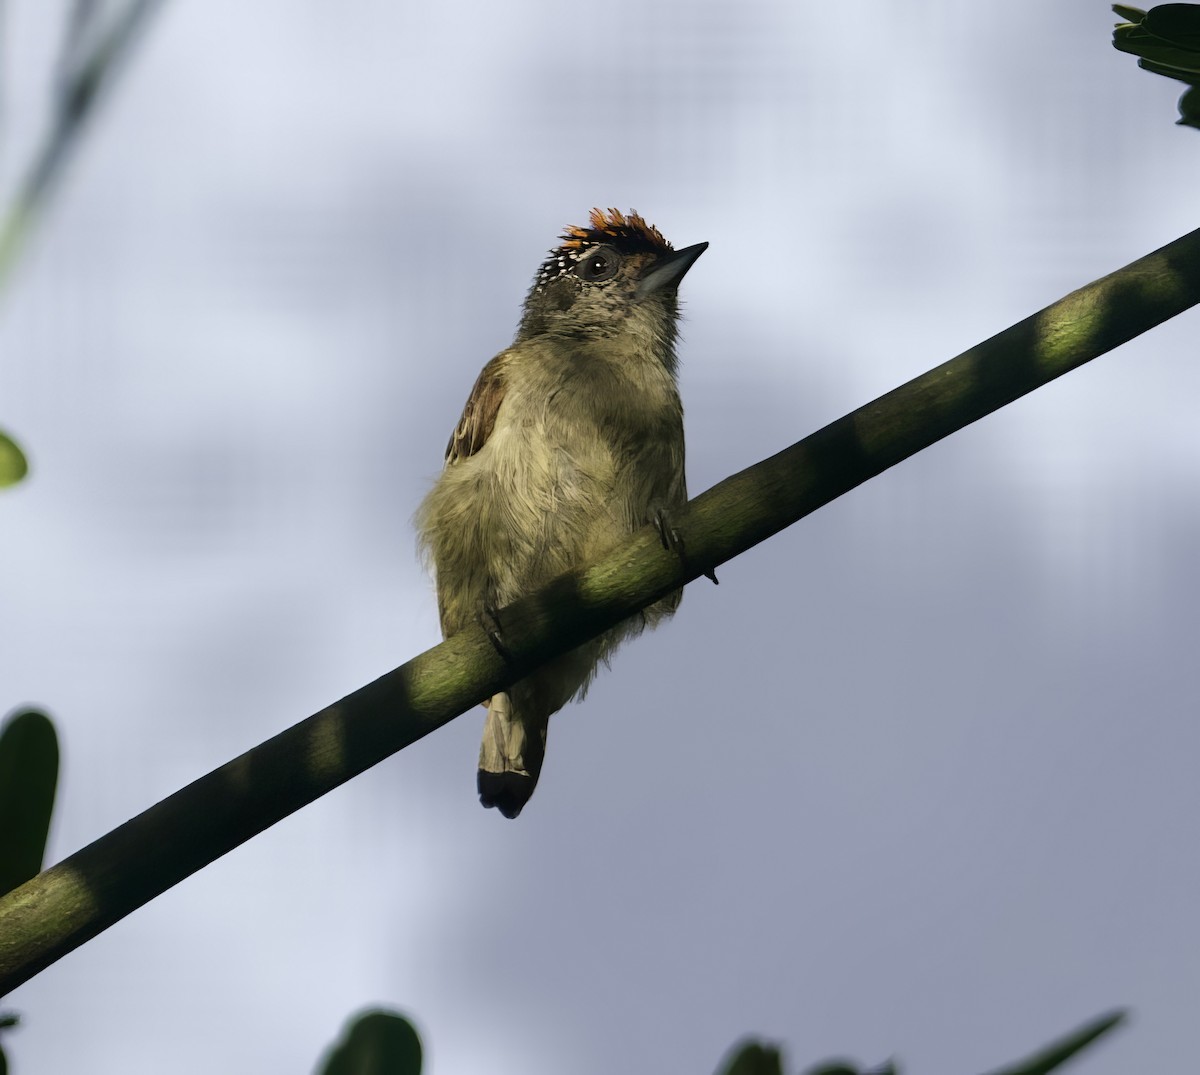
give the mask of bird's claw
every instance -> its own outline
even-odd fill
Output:
[[[664,549],[668,551],[674,550],[682,560],[685,555],[684,539],[677,529],[672,525],[665,509],[659,508],[654,512],[654,523],[657,529]],[[711,580],[716,585],[720,585],[713,568],[701,572],[703,576]]]
[[[654,512],[654,522],[657,529],[664,549],[668,551],[675,549],[682,557],[683,545],[683,540],[680,534],[672,525],[664,509],[660,508]]]
[[[501,658],[507,663],[511,663],[511,654],[503,640],[498,610],[489,602],[484,604],[480,615],[481,625],[493,646]]]

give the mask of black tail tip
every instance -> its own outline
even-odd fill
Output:
[[[507,772],[497,773],[479,770],[477,783],[481,803],[486,808],[497,808],[505,818],[515,819],[533,794],[535,780],[526,773]]]

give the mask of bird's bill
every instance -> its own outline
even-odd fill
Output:
[[[639,298],[669,287],[676,287],[682,278],[708,246],[706,241],[668,254],[660,259],[638,285],[637,294]]]

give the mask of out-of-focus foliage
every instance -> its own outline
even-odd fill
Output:
[[[719,1071],[720,1075],[783,1075],[782,1055],[779,1049],[774,1046],[754,1041],[736,1044]]]
[[[113,15],[107,10],[108,6],[77,0],[64,26],[55,96],[49,127],[40,146],[34,154],[11,201],[0,216],[0,289],[6,280],[28,236],[32,224],[45,205],[64,168],[81,141],[82,134],[102,93],[106,90],[161,0],[130,0]]]
[[[1114,1028],[1125,1018],[1124,1013],[1119,1011],[1098,1017],[1025,1059],[995,1070],[991,1075],[1047,1075],[1094,1041]],[[785,1075],[781,1050],[775,1045],[750,1040],[735,1045],[718,1069],[718,1075]],[[808,1069],[803,1075],[896,1075],[897,1068],[891,1061],[869,1068],[861,1069],[846,1060],[828,1060]]]
[[[58,773],[59,755],[57,737],[52,723],[46,715],[36,710],[22,709],[9,714],[0,730],[0,894],[10,891],[36,875],[41,870],[53,807]]]
[[[50,125],[39,147],[25,167],[25,172],[13,195],[0,204],[0,294],[68,161],[76,150],[101,93],[109,86],[137,37],[162,0],[130,0],[110,17],[110,5],[84,0],[75,0],[65,21]],[[0,488],[17,483],[29,470],[23,452],[10,437],[0,431]]]
[[[806,1071],[803,1075],[895,1075],[895,1067],[889,1062],[877,1068],[873,1068],[866,1072],[860,1072],[860,1068],[838,1061],[824,1062]]]
[[[353,1018],[327,1060],[319,1070],[319,1075],[420,1075],[422,1064],[422,1049],[420,1039],[411,1022],[397,1013],[383,1010],[372,1010]]]
[[[1108,1033],[1126,1019],[1125,1012],[1117,1011],[1097,1017],[1025,1059],[998,1069],[990,1075],[1047,1075],[1102,1036]]]
[[[1114,12],[1126,21],[1116,26],[1113,39],[1114,48],[1139,56],[1139,66],[1149,71],[1185,82],[1190,86],[1179,100],[1180,124],[1200,128],[1200,4],[1170,4],[1157,6],[1146,11],[1116,3],[1113,7]]]
[[[0,431],[0,488],[15,484],[26,476],[28,469],[28,465],[24,454],[18,445],[4,432]]]
[[[18,1018],[15,1014],[9,1013],[0,1013],[0,1031],[6,1030],[18,1024]],[[0,1075],[7,1075],[8,1069],[8,1064],[6,1055],[2,1049],[0,1049]]]

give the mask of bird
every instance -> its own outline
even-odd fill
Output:
[[[636,211],[592,209],[587,226],[567,226],[540,267],[526,296],[514,342],[482,367],[447,446],[443,468],[414,517],[420,546],[435,578],[441,629],[445,638],[473,623],[499,627],[495,612],[564,573],[605,554],[648,523],[658,525],[667,545],[672,511],[687,503],[683,411],[677,384],[678,284],[709,244],[703,242],[677,250]],[[619,643],[674,614],[682,594],[676,591],[597,638],[557,658],[482,703],[488,707],[476,778],[480,802],[510,819],[518,816],[534,792],[543,763],[549,718],[572,698],[582,697],[601,663],[606,665]]]

